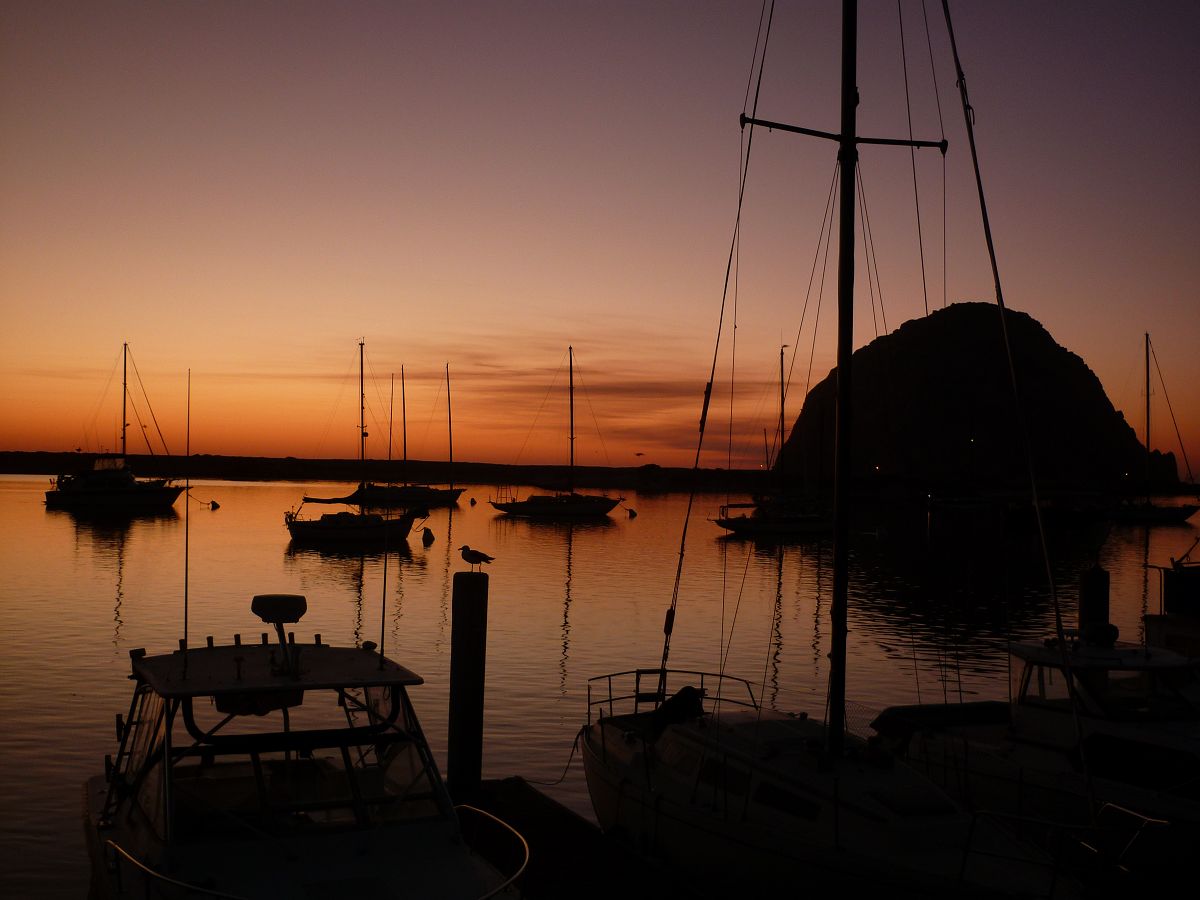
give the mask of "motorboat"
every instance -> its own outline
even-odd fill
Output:
[[[487,847],[511,860],[526,852],[523,839],[505,823],[473,808],[453,805],[408,695],[422,677],[380,653],[373,642],[344,647],[298,640],[283,627],[299,621],[308,606],[303,595],[269,594],[254,597],[250,609],[277,632],[252,641],[213,642],[152,656],[141,649],[130,651],[133,694],[127,713],[116,718],[117,751],[84,786],[84,821],[95,897],[185,897],[260,898],[291,897],[484,898],[506,891],[522,865],[504,874],[488,861]],[[473,845],[464,839],[464,822],[471,817],[471,832],[490,836]]]

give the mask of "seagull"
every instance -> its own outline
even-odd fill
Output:
[[[467,545],[461,545],[460,549],[463,560],[473,567],[479,567],[483,564],[492,562],[495,558],[483,552],[471,548]]]

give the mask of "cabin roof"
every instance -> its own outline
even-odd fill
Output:
[[[276,644],[241,644],[194,648],[156,656],[132,656],[132,673],[164,698],[176,698],[269,691],[334,689],[340,687],[411,686],[423,684],[423,679],[412,671],[380,655],[374,649],[297,643],[289,646],[299,654],[299,676],[293,676],[282,671],[282,650]]]

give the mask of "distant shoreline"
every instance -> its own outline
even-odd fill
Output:
[[[226,456],[194,453],[191,457],[135,455],[128,455],[129,466],[138,476],[160,476],[255,481],[342,481],[354,483],[364,479],[364,465],[357,460]],[[566,487],[568,467],[560,465],[508,465],[488,463],[454,462],[368,460],[365,465],[365,480],[378,482],[469,483],[496,485],[532,485],[561,490]],[[766,473],[760,470],[663,468],[653,463],[635,467],[575,466],[573,482],[577,488],[626,488],[647,491],[684,491],[695,488],[753,493],[764,488]],[[0,474],[56,475],[90,470],[95,457],[104,454],[38,451],[0,451]]]

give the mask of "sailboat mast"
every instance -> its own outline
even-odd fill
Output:
[[[404,367],[402,364],[401,369],[401,386],[402,408],[402,453],[404,468],[404,477],[406,484],[408,479],[407,472],[407,437],[406,414],[405,380]]]
[[[849,495],[851,476],[853,313],[854,276],[855,176],[858,157],[856,131],[857,86],[856,81],[857,40],[857,8],[855,0],[845,0],[843,8],[841,111],[841,127],[838,156],[840,177],[839,218],[838,317],[833,524],[833,578],[831,608],[831,651],[827,748],[831,756],[840,756],[844,746],[845,719],[849,532]]]
[[[569,456],[568,493],[574,492],[573,473],[575,461],[575,451],[574,447],[575,439],[573,364],[573,347],[569,346],[568,350],[569,358],[569,444],[570,452]]]
[[[127,341],[123,345],[123,370],[122,391],[121,454],[123,461],[126,456],[127,450],[126,442],[127,418],[127,368],[128,346]]]
[[[449,489],[454,490],[453,469],[453,446],[451,392],[448,362],[445,365],[447,400],[448,443],[449,479]]]

